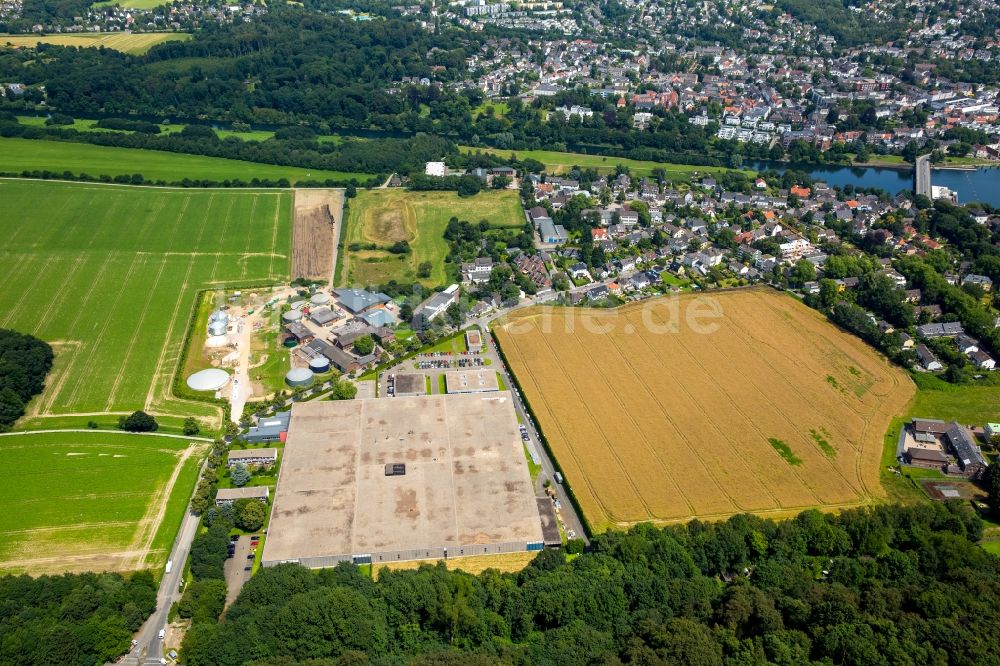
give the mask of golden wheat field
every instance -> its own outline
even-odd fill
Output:
[[[916,390],[906,375],[857,338],[840,331],[815,312],[792,297],[764,288],[654,299],[610,310],[535,307],[511,314],[493,329],[592,530],[643,521],[666,522],[699,518],[716,519],[744,511],[779,516],[810,507],[848,507],[883,497],[878,468],[883,436],[891,418],[903,411]]]
[[[132,33],[122,32],[120,33],[82,33],[43,35],[0,35],[0,48],[5,46],[22,47],[33,47],[40,43],[82,47],[103,47],[128,53],[143,54],[153,46],[166,41],[188,40],[192,36],[187,33]]]

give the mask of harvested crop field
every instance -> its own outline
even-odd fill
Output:
[[[0,35],[0,47],[8,46],[17,47],[33,47],[41,43],[80,47],[102,47],[133,54],[143,54],[155,45],[167,41],[182,41],[191,39],[191,35],[187,33],[168,32],[150,33],[136,33],[119,32],[115,33],[96,33],[49,35]]]
[[[295,194],[295,208],[293,234],[292,263],[292,279],[303,278],[331,281],[336,258],[336,248],[340,228],[343,209],[343,191],[338,189],[321,190],[307,189],[296,189]]]
[[[883,496],[878,470],[883,435],[890,419],[904,409],[916,390],[907,376],[858,339],[835,328],[818,313],[790,297],[764,288],[655,299],[613,310],[533,308],[514,313],[494,328],[498,341],[592,530],[644,521],[671,522],[696,517],[714,519],[740,512],[782,516],[809,507],[848,507]]]

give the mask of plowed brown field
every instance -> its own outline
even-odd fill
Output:
[[[497,338],[590,525],[596,530],[643,521],[670,522],[696,517],[714,519],[745,511],[780,516],[811,507],[848,507],[883,497],[878,468],[883,436],[891,418],[901,413],[916,391],[908,377],[860,340],[831,326],[823,316],[789,296],[763,288],[655,299],[612,310],[532,308],[514,313],[494,326]],[[784,442],[799,461],[790,465],[769,440]]]

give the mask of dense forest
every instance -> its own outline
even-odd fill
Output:
[[[14,666],[94,666],[112,661],[128,649],[133,634],[153,611],[156,604],[156,586],[150,572],[139,572],[127,579],[116,573],[89,573],[33,578],[24,575],[0,577],[0,664]]]
[[[956,503],[852,510],[836,516],[809,511],[782,523],[742,514],[722,523],[692,522],[662,529],[643,524],[626,533],[614,531],[595,537],[591,551],[568,561],[562,550],[545,551],[518,575],[488,571],[476,577],[434,565],[407,572],[383,572],[375,583],[352,564],[314,572],[292,563],[260,571],[246,585],[222,623],[197,620],[185,639],[181,657],[189,666],[254,664],[327,666],[337,664],[766,664],[996,664],[1000,617],[1000,560],[975,545],[983,526],[966,504]]]
[[[51,347],[40,339],[8,329],[0,329],[0,431],[7,429],[23,415],[26,404],[44,388],[45,377],[51,368],[54,357]]]
[[[335,127],[359,127],[391,125],[407,108],[402,97],[389,94],[386,89],[404,77],[430,77],[443,81],[463,73],[466,43],[475,38],[460,30],[444,29],[432,35],[414,23],[394,20],[357,23],[345,18],[277,7],[254,22],[223,26],[205,26],[192,40],[161,43],[142,58],[106,49],[83,49],[43,45],[35,52],[0,53],[0,80],[15,80],[30,84],[45,83],[49,104],[65,113],[142,114],[161,117],[206,118],[264,124],[326,123]]]

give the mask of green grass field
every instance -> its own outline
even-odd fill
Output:
[[[76,175],[85,173],[95,177],[102,175],[116,176],[140,173],[148,180],[181,181],[186,178],[214,180],[241,179],[248,182],[254,178],[277,180],[286,177],[292,184],[305,179],[368,180],[369,174],[313,170],[170,152],[102,146],[78,143],[12,138],[0,138],[0,172],[19,173],[23,171],[46,170],[60,173],[68,171]]]
[[[5,518],[0,525],[0,572],[76,570],[127,569],[163,566],[195,484],[204,443],[193,446],[185,439],[103,432],[29,434],[0,437],[0,448],[9,464],[8,481],[0,489]]]
[[[520,159],[534,159],[544,164],[548,173],[559,174],[569,171],[573,166],[594,168],[601,174],[613,173],[618,165],[627,166],[633,176],[651,176],[655,168],[662,168],[666,173],[666,178],[672,180],[689,180],[693,174],[715,174],[732,170],[727,168],[673,164],[606,156],[539,150],[517,151],[488,148],[478,148],[459,146],[460,150],[465,153],[474,153],[478,151],[508,157],[515,155]],[[749,174],[754,172],[744,171]]]
[[[226,129],[214,129],[215,133],[222,139],[233,137],[246,141],[264,141],[273,137],[276,132],[269,130],[260,130],[238,131]],[[80,119],[75,119],[73,124],[58,127],[84,132],[111,132],[128,134],[133,132],[126,130],[116,130],[98,127],[96,120]],[[17,116],[18,124],[37,127],[45,127],[46,115],[36,115],[34,116]],[[174,123],[157,123],[163,134],[170,134],[182,131],[187,125]],[[344,139],[341,135],[333,134],[316,136],[319,143],[331,143],[335,145],[342,143]]]
[[[43,35],[0,35],[0,47],[10,46],[19,47],[33,47],[40,43],[82,47],[103,47],[132,54],[143,54],[154,45],[168,41],[182,41],[191,39],[192,35],[187,33],[165,32],[163,33],[86,33]],[[141,5],[126,5],[128,6],[145,6],[145,0],[137,0]],[[148,6],[152,7],[164,3],[160,2]]]
[[[1000,385],[953,385],[930,375],[914,373],[913,377],[918,389],[913,401],[905,414],[893,420],[885,436],[881,466],[881,477],[883,486],[893,501],[914,501],[926,499],[926,495],[914,481],[918,478],[947,478],[942,473],[931,470],[904,467],[902,476],[888,471],[888,467],[897,465],[896,458],[897,439],[901,426],[914,417],[948,420],[955,420],[965,425],[981,426],[988,422],[1000,422]]]
[[[28,421],[35,424],[41,417],[76,415],[82,422],[92,413],[123,412],[141,408],[175,417],[196,416],[217,427],[219,410],[208,404],[174,399],[170,391],[198,289],[283,281],[289,277],[292,195],[281,191],[169,189],[50,182],[0,179],[0,196],[6,213],[5,242],[0,250],[0,325],[39,336],[53,345],[57,358],[44,392],[29,405]]]
[[[417,281],[417,267],[427,260],[433,265],[430,277],[418,280],[427,286],[442,285],[447,279],[444,260],[448,253],[448,244],[443,235],[448,222],[452,216],[475,223],[484,219],[497,227],[521,227],[525,221],[518,194],[513,191],[485,191],[473,197],[461,199],[455,192],[409,192],[397,189],[360,191],[349,203],[350,211],[345,229],[342,233],[342,248],[338,255],[338,284],[356,286],[378,285],[393,279],[405,283]],[[400,240],[408,242],[412,250],[409,254],[395,255],[384,249]],[[374,243],[380,248],[375,250],[349,250],[351,243]]]

